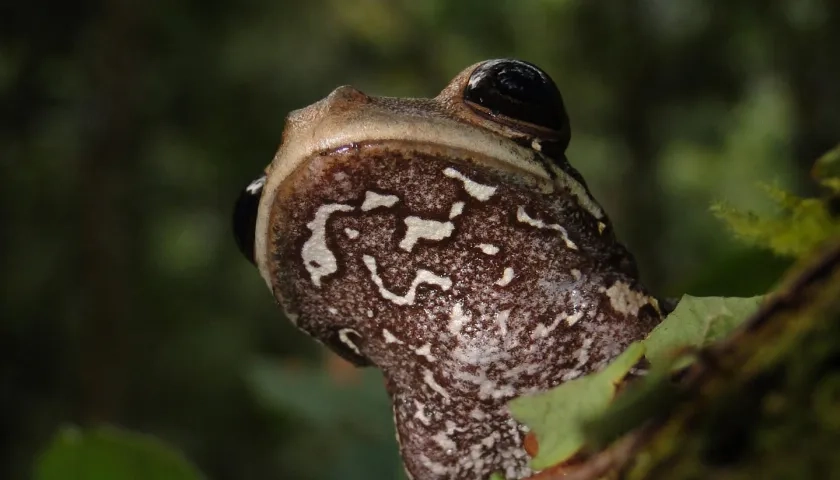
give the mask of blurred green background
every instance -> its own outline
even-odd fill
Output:
[[[660,295],[751,295],[771,286],[786,263],[738,246],[707,210],[716,200],[759,211],[769,208],[756,182],[773,182],[799,193],[811,193],[807,169],[817,156],[837,143],[840,123],[840,3],[833,0],[631,0],[613,3],[578,0],[349,0],[269,1],[176,0],[156,2],[82,0],[78,2],[5,2],[0,8],[0,463],[0,479],[30,478],[33,462],[62,424],[112,424],[157,436],[182,450],[209,478],[376,479],[400,476],[390,412],[378,373],[349,370],[284,321],[255,269],[239,255],[230,232],[231,208],[241,188],[269,162],[279,142],[286,113],[321,98],[337,86],[350,83],[370,95],[433,96],[463,67],[485,58],[515,57],[537,63],[552,75],[564,94],[574,130],[569,156],[612,217],[620,236],[637,256],[645,281]]]

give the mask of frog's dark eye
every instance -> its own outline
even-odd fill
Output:
[[[242,190],[236,202],[233,215],[233,230],[236,242],[239,249],[246,258],[255,265],[254,252],[255,231],[258,209],[264,184],[267,176],[263,175],[253,181]]]
[[[464,99],[469,106],[483,113],[488,113],[494,117],[502,116],[514,121],[529,123],[558,132],[568,132],[568,120],[562,98],[558,89],[550,77],[535,65],[523,61],[503,59],[484,62],[473,71],[464,92]]]

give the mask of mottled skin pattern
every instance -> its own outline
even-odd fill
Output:
[[[563,184],[580,177],[559,157],[552,163],[536,148],[521,148],[538,138],[506,135],[511,129],[492,130],[516,152],[525,152],[546,174],[541,178],[474,151],[401,138],[363,138],[338,148],[312,151],[279,183],[266,216],[265,256],[260,266],[281,305],[297,326],[358,365],[374,364],[383,371],[393,403],[399,443],[407,471],[415,479],[479,479],[499,470],[512,480],[532,474],[521,442],[526,430],[511,419],[504,404],[514,397],[546,389],[604,366],[634,340],[642,338],[659,320],[658,306],[639,283],[631,256],[616,240],[608,220]],[[376,100],[354,92],[331,96],[333,105],[300,115],[304,123],[375,102],[399,106],[393,115],[419,112],[412,121],[422,122],[425,115],[440,116],[442,97],[452,100],[466,77],[462,73],[437,101]],[[462,109],[456,121],[487,129],[486,119],[472,123]]]

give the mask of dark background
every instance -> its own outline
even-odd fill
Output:
[[[786,262],[740,247],[709,212],[710,204],[725,200],[741,208],[766,211],[769,205],[756,183],[771,182],[799,193],[812,192],[807,173],[812,160],[839,141],[840,122],[840,3],[833,0],[631,0],[613,3],[578,0],[362,0],[256,1],[184,0],[83,2],[2,2],[0,12],[0,479],[28,478],[35,457],[60,425],[110,423],[155,435],[178,447],[212,479],[336,479],[399,478],[390,411],[376,371],[360,374],[327,355],[282,318],[255,269],[241,258],[230,233],[230,212],[238,191],[268,163],[278,145],[286,112],[319,99],[341,84],[351,84],[371,95],[432,96],[466,65],[487,58],[512,56],[537,63],[552,75],[564,94],[573,129],[569,160],[582,172],[638,260],[646,282],[660,295],[750,295],[773,285]]]

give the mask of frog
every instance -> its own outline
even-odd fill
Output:
[[[243,189],[234,208],[234,230],[239,250],[254,265],[290,323],[354,365],[380,368],[391,403],[399,449],[408,479],[485,479],[498,472],[508,479],[521,479],[533,474],[524,444],[529,428],[513,419],[507,406],[512,399],[540,392],[603,368],[633,342],[642,339],[662,320],[658,301],[642,283],[633,255],[619,241],[609,219],[565,154],[571,139],[570,123],[561,92],[548,74],[532,63],[514,59],[493,59],[464,68],[435,98],[403,98],[370,96],[350,86],[340,86],[322,100],[288,114],[277,153],[260,175]]]

